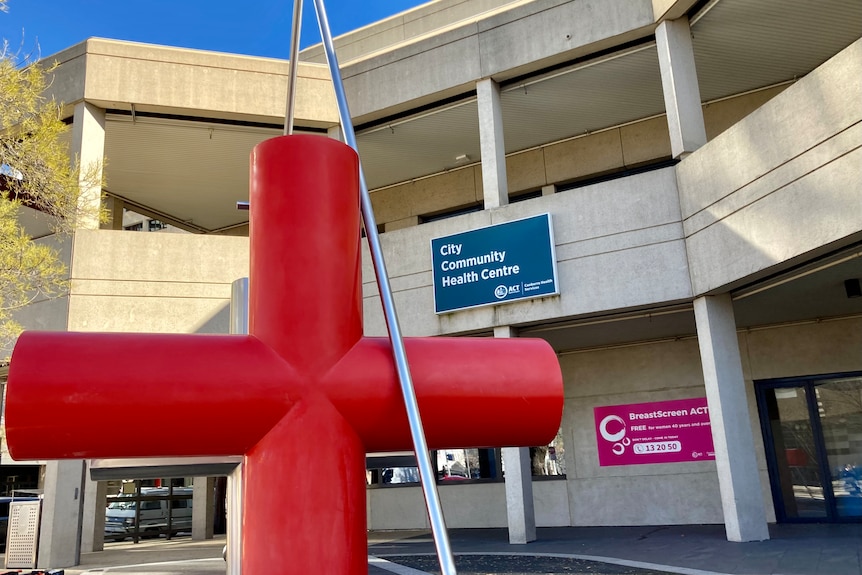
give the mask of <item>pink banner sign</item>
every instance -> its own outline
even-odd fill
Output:
[[[680,400],[599,407],[594,408],[594,414],[600,466],[629,465],[714,460],[715,456],[706,397]]]

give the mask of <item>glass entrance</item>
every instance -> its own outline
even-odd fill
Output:
[[[777,519],[784,522],[825,521],[833,522],[862,521],[862,373],[838,376],[826,376],[757,382],[758,401]]]

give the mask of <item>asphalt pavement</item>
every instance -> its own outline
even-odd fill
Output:
[[[862,575],[862,523],[838,525],[770,525],[771,539],[763,542],[733,543],[727,541],[722,525],[539,528],[537,541],[524,545],[509,545],[505,529],[450,530],[450,538],[459,575],[660,575],[671,573],[686,575]],[[136,544],[128,542],[106,544],[105,551],[82,554],[81,565],[64,570],[67,575],[226,575],[226,566],[221,556],[224,537],[206,541],[191,541],[187,536],[170,540],[149,540]],[[431,536],[426,532],[370,532],[369,537],[369,575],[424,575],[440,573]],[[285,575],[285,566],[273,566],[272,575]]]

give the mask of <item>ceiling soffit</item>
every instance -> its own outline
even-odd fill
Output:
[[[798,78],[808,73],[860,37],[862,29],[862,3],[858,0],[795,0],[720,0],[699,17],[694,17],[692,27],[693,45],[702,101],[709,101]]]
[[[263,140],[280,134],[281,130],[252,127],[145,118],[133,122],[132,117],[109,115],[106,122],[106,189],[112,194],[168,215],[181,222],[187,222],[198,228],[214,230],[248,221],[247,212],[236,211],[236,201],[248,201],[249,156],[253,147]]]

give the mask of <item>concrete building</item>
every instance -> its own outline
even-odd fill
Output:
[[[537,526],[725,523],[730,541],[764,540],[770,521],[862,521],[862,128],[862,5],[856,0],[793,1],[781,0],[437,0],[336,39],[363,163],[405,334],[546,338],[558,352],[565,383],[565,417],[556,443],[530,453],[524,448],[437,455],[440,466],[465,478],[439,481],[446,519],[451,527],[509,527],[513,542],[531,540]],[[227,333],[230,282],[248,273],[247,214],[234,206],[248,197],[248,154],[256,143],[282,133],[287,65],[282,61],[91,38],[51,57],[60,63],[52,88],[72,119],[71,148],[85,161],[107,156],[106,186],[99,194],[113,207],[114,223],[79,230],[63,249],[72,277],[69,297],[33,304],[19,319],[33,329]],[[559,294],[436,314],[431,239],[550,213]],[[72,563],[69,525],[85,524],[85,547],[99,544],[92,534],[98,498],[77,502],[82,462],[48,463],[42,549],[53,566]],[[320,48],[314,46],[300,56],[297,104],[297,131],[338,136],[334,98]],[[369,472],[368,523],[373,530],[427,527],[420,490],[403,471],[397,485],[386,485],[383,472]],[[368,253],[363,279],[367,334],[386,335]],[[146,407],[130,394],[130,411],[106,427],[106,433],[171,433],[146,427]],[[134,234],[122,230],[123,208],[193,234]],[[712,444],[693,450],[685,443],[708,409]],[[409,467],[409,459],[394,457],[379,467]],[[327,446],[320,445],[319,473],[326,470]],[[651,449],[676,454],[657,463]],[[453,404],[452,425],[467,416]]]

